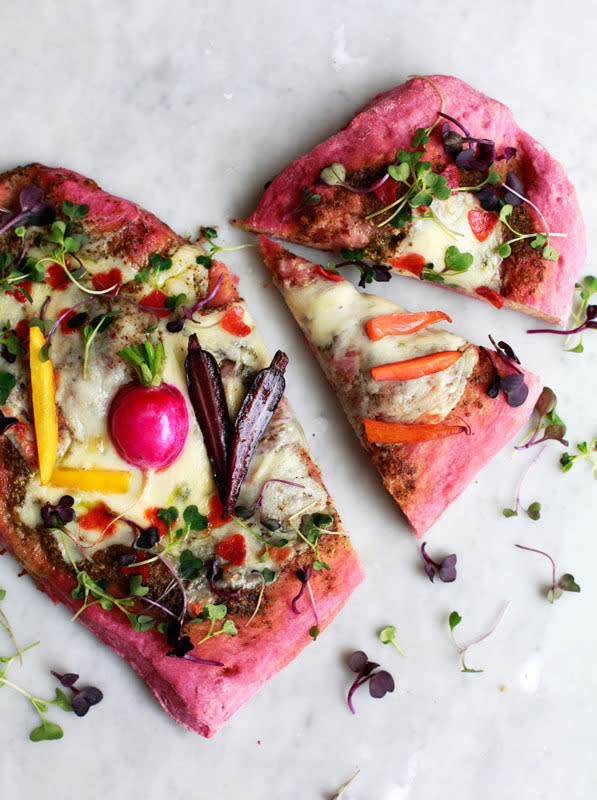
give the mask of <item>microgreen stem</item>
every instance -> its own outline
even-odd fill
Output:
[[[96,300],[95,296],[84,300],[65,310],[55,321],[50,329],[46,338],[46,341],[49,341],[51,337],[62,320],[66,318],[70,313],[80,307],[88,304]]]
[[[232,515],[232,519],[238,524],[253,535],[256,538],[264,544],[265,548],[265,552],[263,560],[267,560],[269,557],[269,545],[266,539],[255,531],[243,521],[234,515]]]
[[[524,202],[531,206],[534,209],[541,219],[545,227],[546,231],[544,234],[547,240],[548,245],[550,241],[550,237],[556,234],[550,234],[549,227],[545,218],[543,214],[538,207],[523,195],[518,192],[510,186],[506,186],[508,192],[512,193]],[[506,226],[513,230],[509,225]],[[564,236],[566,234],[558,234]],[[518,234],[515,230],[514,232]]]
[[[103,314],[98,322],[92,332],[86,340],[84,347],[84,356],[82,377],[86,380],[87,374],[87,367],[90,347],[92,343],[100,328],[106,319],[107,315]]]
[[[547,558],[551,562],[552,568],[552,590],[556,591],[555,590],[557,584],[556,577],[556,567],[555,563],[553,559],[547,552],[537,549],[525,546],[519,544],[515,544],[515,547],[528,551],[537,553],[542,555]]]
[[[533,458],[524,471],[520,479],[517,487],[517,491],[515,501],[515,508],[517,512],[521,506],[520,496],[523,484],[529,473],[532,468],[542,456],[547,446],[548,445],[544,445]]]
[[[53,251],[51,255],[38,260],[37,264],[42,264],[47,262],[60,264],[58,265],[62,268],[70,280],[82,291],[87,294],[98,296],[107,294],[112,291],[117,287],[117,284],[102,290],[93,290],[80,283],[67,266],[66,259],[57,251]]]
[[[459,239],[456,237],[462,237],[465,235],[456,231],[452,231],[443,223],[441,221],[437,215],[430,206],[423,216],[425,218],[431,218],[450,239],[456,241]]]

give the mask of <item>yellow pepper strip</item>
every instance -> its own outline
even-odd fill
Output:
[[[34,422],[40,473],[40,481],[43,486],[48,483],[53,472],[57,456],[58,436],[58,429],[55,399],[55,386],[53,368],[50,360],[40,361],[40,352],[46,343],[44,335],[39,327],[34,326],[29,329],[30,345],[30,361],[31,383]]]
[[[124,470],[73,469],[59,468],[54,470],[50,480],[51,484],[59,487],[77,489],[84,491],[96,492],[104,494],[123,494],[128,492],[131,478],[131,472]]]

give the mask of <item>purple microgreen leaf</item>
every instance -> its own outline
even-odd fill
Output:
[[[5,416],[3,412],[0,409],[0,436],[4,433],[10,428],[18,423],[19,421],[17,418]]]
[[[443,582],[453,582],[456,578],[456,564],[457,558],[456,554],[447,555],[442,562],[438,573],[440,578]]]
[[[500,380],[500,389],[506,394],[507,402],[511,407],[518,407],[524,404],[528,396],[529,390],[524,380],[524,375],[517,373],[505,377]]]
[[[487,211],[497,211],[499,204],[499,196],[496,187],[491,185],[486,185],[477,191],[476,195],[483,209]]]
[[[514,206],[520,206],[524,201],[525,190],[523,182],[512,172],[508,172],[504,186],[505,186],[505,190],[503,199],[505,203]],[[510,189],[514,191],[509,191]]]
[[[434,582],[434,578],[436,573],[436,571],[435,567],[430,564],[425,564],[424,569],[424,570],[426,574],[429,578],[431,582]]]
[[[371,675],[369,682],[369,691],[371,696],[375,698],[382,698],[387,693],[393,692],[395,687],[394,681],[390,673],[384,670],[380,670]]]
[[[134,544],[135,548],[145,549],[149,549],[155,546],[159,540],[159,533],[156,526],[151,526],[145,529],[140,529],[140,532]]]
[[[513,349],[509,344],[502,340],[497,343],[497,348],[510,359],[514,361],[520,365],[521,363],[520,359],[518,358]]]
[[[65,688],[72,688],[79,679],[79,675],[74,673],[69,673],[61,674],[51,669],[51,673]]]
[[[42,519],[46,528],[51,529],[60,528],[72,521],[77,517],[73,508],[74,501],[73,497],[66,495],[60,498],[58,504],[53,505],[48,502],[42,507],[41,512]]]
[[[353,671],[358,673],[362,671],[365,666],[367,662],[367,654],[363,651],[355,651],[349,656],[348,663],[349,668]]]

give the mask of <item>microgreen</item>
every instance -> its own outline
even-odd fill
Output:
[[[48,203],[43,198],[43,191],[38,187],[34,185],[30,185],[21,191],[19,197],[20,211],[6,221],[0,228],[0,235],[11,228],[26,223],[41,227],[50,224],[55,220],[56,214],[55,208]]]
[[[227,615],[227,606],[224,604],[215,604],[207,603],[204,608],[195,619],[189,622],[201,622],[209,620],[210,624],[208,631],[198,643],[199,645],[218,635],[225,634],[235,637],[238,632],[232,619],[226,619]],[[222,621],[220,629],[216,631],[215,627],[216,621]]]
[[[531,239],[530,246],[535,250],[541,249],[541,254],[544,259],[556,261],[559,259],[559,252],[554,246],[550,244],[550,237],[565,237],[567,234],[556,233],[550,232],[547,228],[542,232],[536,232],[524,234],[512,227],[508,220],[513,211],[513,206],[511,202],[503,205],[499,213],[499,220],[514,236],[501,244],[498,250],[498,255],[502,258],[508,258],[511,254],[511,246],[520,241]],[[519,195],[523,200],[531,205],[539,213],[545,225],[545,219],[539,210],[525,198]],[[509,191],[514,192],[514,188],[512,186]]]
[[[208,565],[207,570],[207,577],[210,587],[215,595],[227,597],[239,597],[239,591],[222,589],[218,588],[215,584],[215,581],[220,579],[223,575],[223,571],[221,568],[221,562],[219,558],[215,556]]]
[[[297,595],[291,602],[292,611],[296,614],[302,613],[297,606],[297,601],[302,597],[306,590],[308,591],[313,612],[315,619],[315,625],[310,628],[309,634],[315,641],[320,633],[318,613],[310,583],[310,579],[312,575],[312,565],[307,565],[306,569],[300,569],[296,571],[296,577],[301,583],[301,587]]]
[[[158,289],[160,285],[159,277],[160,273],[167,271],[172,267],[172,261],[170,258],[163,256],[156,252],[152,252],[149,257],[149,262],[148,266],[142,268],[135,276],[134,280],[138,283],[150,283],[154,288]]]
[[[583,338],[583,331],[597,328],[597,305],[588,303],[590,299],[597,291],[597,277],[589,275],[584,277],[581,283],[576,283],[575,287],[579,294],[579,300],[577,310],[572,312],[570,319],[573,327],[567,330],[543,329],[529,329],[526,333],[546,333],[567,336],[563,343],[565,348],[571,335],[579,334],[579,340],[575,346],[566,350],[565,352],[584,353]]]
[[[10,329],[9,324],[6,324],[0,337],[0,351],[4,359],[9,363],[14,363],[21,350],[21,346],[20,341],[14,330]]]
[[[92,686],[88,686],[83,689],[79,689],[74,685],[79,679],[79,675],[72,673],[67,673],[62,675],[52,670],[51,674],[58,679],[61,684],[72,691],[74,696],[71,701],[60,689],[56,689],[56,703],[64,710],[68,711],[72,710],[77,716],[81,717],[86,715],[90,707],[100,702],[103,698],[103,693],[96,687]]]
[[[119,354],[124,361],[132,367],[135,371],[141,384],[146,387],[158,385],[161,380],[165,357],[164,344],[160,341],[154,346],[151,341],[145,340],[142,344],[134,343],[122,349]]]
[[[367,655],[362,651],[354,651],[348,659],[348,666],[354,672],[358,673],[357,676],[349,689],[347,700],[349,708],[354,715],[356,713],[352,701],[352,697],[356,689],[368,682],[370,695],[375,698],[381,698],[387,693],[393,692],[395,687],[394,681],[389,672],[379,669],[379,663],[368,661]]]
[[[12,390],[16,384],[16,380],[15,376],[7,372],[0,372],[0,405],[5,405]]]
[[[473,263],[474,258],[472,254],[468,252],[461,252],[456,246],[452,245],[447,248],[444,255],[444,269],[440,272],[435,271],[434,265],[430,263],[426,264],[421,272],[420,279],[441,283],[445,283],[445,276],[457,275],[467,271]]]
[[[14,417],[7,417],[0,409],[0,435],[4,434],[8,429],[18,423],[18,419]]]
[[[423,542],[421,546],[421,553],[425,562],[424,570],[432,583],[437,573],[441,581],[446,582],[453,582],[456,578],[456,566],[457,558],[456,554],[447,555],[442,561],[438,563],[429,557],[425,550],[426,542]]]
[[[118,316],[118,312],[108,312],[97,315],[89,323],[85,324],[81,331],[84,342],[83,379],[87,377],[87,370],[90,348],[93,341],[98,334],[105,332]]]
[[[508,404],[513,407],[521,406],[526,401],[529,391],[524,379],[524,374],[518,367],[519,362],[510,346],[503,342],[496,344],[493,338],[489,336],[490,341],[496,349],[496,353],[507,366],[513,369],[515,372],[502,377],[500,373],[493,355],[490,350],[483,347],[481,349],[489,359],[493,368],[493,375],[492,380],[486,391],[487,396],[493,399],[497,397],[500,391],[504,392]]]
[[[517,548],[542,555],[548,559],[552,566],[552,585],[545,594],[549,602],[552,603],[561,596],[564,591],[574,592],[578,593],[581,591],[580,586],[576,583],[572,574],[568,573],[563,574],[557,582],[556,579],[556,567],[553,558],[545,551],[516,544]]]
[[[536,501],[532,502],[526,509],[523,508],[520,499],[522,487],[525,480],[530,471],[540,458],[545,450],[546,445],[544,445],[527,466],[522,475],[519,481],[516,494],[514,508],[506,508],[502,509],[503,516],[507,518],[518,516],[519,509],[523,510],[532,520],[540,520],[541,504]]]
[[[567,452],[562,455],[560,459],[560,464],[564,472],[568,472],[572,467],[575,461],[580,460],[587,459],[592,466],[593,475],[597,480],[597,437],[589,441],[585,441],[577,444],[578,454],[571,454]]]
[[[544,387],[536,403],[534,411],[538,414],[537,425],[525,439],[522,444],[515,447],[516,450],[522,450],[552,439],[558,441],[565,446],[568,446],[568,441],[564,438],[566,431],[566,426],[556,412],[557,398],[553,390],[548,387]],[[538,436],[543,431],[543,435],[540,439]]]
[[[471,642],[465,646],[460,645],[456,640],[453,633],[455,628],[459,625],[462,620],[460,614],[456,611],[451,612],[448,619],[451,637],[456,645],[461,656],[461,661],[462,667],[461,672],[472,673],[479,673],[485,671],[481,669],[473,669],[467,666],[465,659],[467,651],[473,646],[488,638],[497,628],[503,619],[511,603],[507,602],[502,609],[496,621],[489,631]]]
[[[269,557],[269,542],[262,535],[257,532],[250,526],[239,517],[232,515],[232,519],[244,529],[252,535],[264,545],[264,551],[260,557],[260,561],[266,561]]]
[[[207,255],[201,255],[196,258],[196,263],[208,269],[211,267],[213,257],[217,252],[233,251],[253,246],[247,243],[232,247],[224,247],[216,244],[215,241],[218,235],[217,227],[211,226],[202,226],[200,229],[200,241],[205,240],[209,245],[209,250]]]
[[[172,506],[165,508],[159,508],[157,513],[158,518],[170,527],[178,520],[179,513],[176,507]]]
[[[351,185],[346,182],[347,173],[345,166],[341,163],[335,162],[321,171],[319,178],[322,182],[330,186],[339,186],[357,194],[367,194],[373,192],[387,181],[390,176],[389,171],[367,188],[358,188]]]
[[[68,495],[64,495],[59,500],[57,504],[53,505],[48,502],[41,508],[41,515],[44,526],[48,529],[61,529],[67,524],[75,519],[76,515],[73,507],[74,503],[73,497]]]
[[[103,579],[94,580],[86,571],[76,570],[77,585],[71,592],[73,599],[82,599],[83,603],[71,619],[74,620],[89,607],[99,604],[103,610],[117,609],[126,617],[135,631],[144,632],[155,626],[155,618],[142,614],[138,615],[129,610],[135,605],[135,596],[130,596],[122,598],[115,596],[108,591],[108,582]]]
[[[185,548],[180,555],[180,565],[179,570],[181,577],[185,580],[194,580],[198,578],[204,566],[204,562],[199,558],[194,556],[191,550]]]
[[[372,281],[383,282],[387,282],[392,278],[391,268],[386,265],[369,264],[363,261],[364,255],[364,251],[360,249],[355,250],[341,250],[340,255],[344,260],[337,264],[330,263],[327,267],[322,267],[328,271],[336,273],[338,269],[348,266],[352,266],[358,268],[360,272],[359,287],[363,288]]]
[[[406,654],[397,643],[395,640],[396,630],[395,626],[387,626],[380,631],[379,636],[380,641],[385,644],[392,644],[398,651],[402,656],[406,657]]]
[[[352,781],[356,778],[360,771],[358,768],[351,777],[340,786],[332,796],[330,796],[329,800],[338,800],[349,785]]]
[[[331,569],[327,563],[321,560],[318,545],[318,541],[322,533],[333,524],[333,517],[328,514],[322,514],[316,513],[303,516],[301,522],[300,529],[291,522],[291,525],[301,538],[310,546],[314,553],[315,557],[312,566],[314,570]]]

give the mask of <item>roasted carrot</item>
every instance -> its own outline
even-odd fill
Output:
[[[382,365],[372,368],[371,373],[373,379],[377,381],[387,381],[410,380],[426,376],[447,369],[462,356],[459,350],[442,351],[424,356],[397,362]]]
[[[452,321],[448,315],[440,311],[427,311],[429,312],[409,313],[398,313],[379,316],[368,321],[366,325],[366,332],[371,340],[376,341],[381,339],[389,335],[403,335],[413,333],[434,323],[440,320]]]
[[[386,444],[428,441],[457,435],[465,432],[466,428],[461,425],[450,425],[417,423],[409,424],[389,422],[365,418],[364,423],[367,440],[372,443],[388,443]]]

